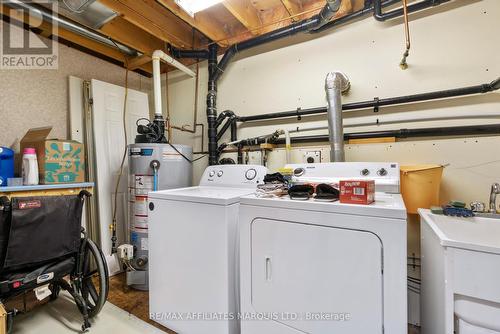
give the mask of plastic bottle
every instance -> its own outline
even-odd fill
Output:
[[[23,160],[22,165],[23,185],[38,185],[39,181],[38,166],[36,151],[34,148],[25,148],[23,151]]]
[[[8,179],[14,177],[14,151],[8,148],[0,146],[0,187],[8,185]]]

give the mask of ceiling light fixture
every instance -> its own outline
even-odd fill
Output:
[[[175,0],[175,3],[178,5],[191,16],[192,16],[193,18],[196,13],[215,5],[222,2],[224,0]]]

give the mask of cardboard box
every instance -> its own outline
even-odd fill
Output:
[[[369,204],[374,202],[375,198],[375,181],[371,180],[345,180],[340,182],[340,203],[359,204]]]
[[[49,134],[53,127],[38,128],[30,129],[23,138],[20,143],[21,149],[21,156],[24,148],[31,147],[36,148],[38,164],[40,184],[75,183],[85,182],[85,171],[84,148],[83,144],[70,140],[48,139]]]

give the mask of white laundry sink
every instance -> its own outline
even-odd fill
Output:
[[[500,334],[500,219],[482,218],[459,218],[433,214],[428,210],[419,209],[419,213],[421,217],[422,275],[422,321],[423,333],[429,334],[438,333],[477,334]]]

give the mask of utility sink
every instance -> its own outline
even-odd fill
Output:
[[[421,296],[422,332],[428,334],[448,333],[467,334],[500,334],[500,219],[479,217],[465,218],[452,217],[432,214],[429,210],[419,209],[421,220],[422,285]]]

